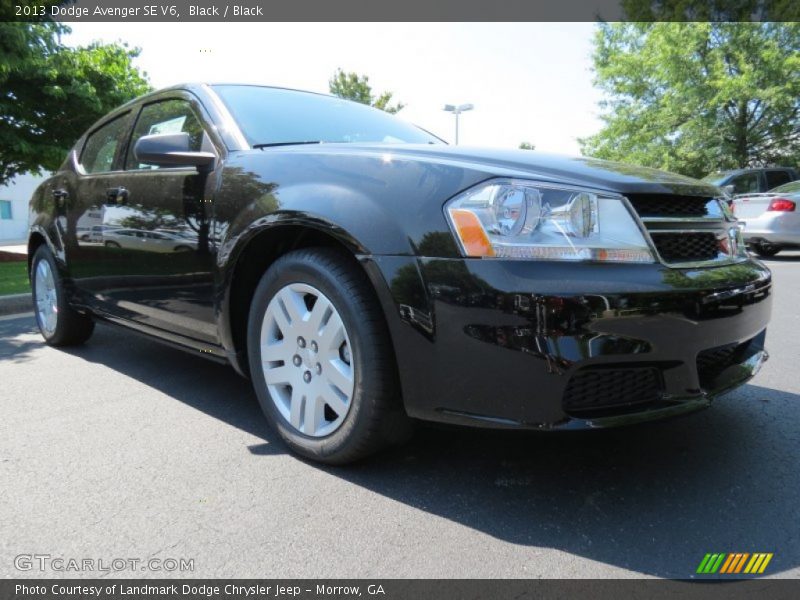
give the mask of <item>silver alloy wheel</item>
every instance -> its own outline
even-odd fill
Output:
[[[349,336],[341,317],[331,301],[315,287],[301,283],[292,283],[279,290],[268,304],[261,327],[260,344],[263,375],[273,402],[282,416],[299,432],[312,437],[321,437],[331,434],[341,426],[351,407],[354,389],[355,372]]]
[[[35,298],[38,322],[46,337],[53,336],[57,326],[58,301],[55,280],[50,264],[47,260],[43,259],[37,263],[35,275]]]

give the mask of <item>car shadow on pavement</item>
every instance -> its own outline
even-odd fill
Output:
[[[27,361],[34,350],[41,348],[43,343],[32,315],[30,318],[4,320],[0,321],[0,361],[22,362]]]
[[[796,475],[800,470],[800,441],[795,431],[788,440],[770,426],[771,420],[786,418],[797,424],[799,411],[779,416],[770,412],[769,405],[798,406],[798,395],[748,385],[741,393],[759,398],[757,407],[743,406],[734,393],[730,399],[740,406],[725,405],[725,398],[711,411],[668,421],[606,431],[519,434],[459,430],[422,430],[411,445],[339,473],[344,478],[382,494],[515,544],[551,547],[617,567],[657,577],[691,578],[706,552],[775,552],[770,573],[797,567],[800,562],[800,539],[796,536],[800,495]]]
[[[272,435],[269,427],[265,421],[249,381],[237,375],[232,368],[171,347],[119,327],[100,324],[96,328],[91,340],[86,345],[60,349],[88,361],[104,365],[215,418],[262,439]],[[281,446],[280,453],[286,452]]]
[[[312,466],[383,496],[516,545],[552,548],[650,576],[690,578],[706,552],[774,552],[768,575],[800,565],[800,538],[797,534],[800,461],[800,395],[749,385],[718,401],[711,410],[670,421],[604,431],[549,433],[496,432],[423,426],[411,442],[350,467]],[[286,454],[286,449],[266,424],[249,383],[232,370],[117,329],[100,326],[89,344],[67,352],[113,369],[265,441],[248,448],[252,455]]]

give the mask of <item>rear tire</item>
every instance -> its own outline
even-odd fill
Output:
[[[394,356],[383,315],[365,273],[343,252],[328,248],[311,248],[291,252],[279,258],[263,276],[254,293],[248,320],[248,352],[251,377],[262,409],[271,425],[294,452],[311,459],[330,464],[345,464],[365,457],[392,443],[404,441],[410,437],[412,425],[402,406]]]
[[[37,324],[46,343],[52,346],[66,346],[82,344],[93,334],[94,322],[91,318],[72,309],[67,302],[63,283],[54,256],[46,245],[41,245],[34,254],[30,275],[34,308]]]
[[[768,258],[773,257],[778,254],[781,250],[781,246],[770,245],[758,244],[753,246],[755,253],[759,256],[764,258]]]

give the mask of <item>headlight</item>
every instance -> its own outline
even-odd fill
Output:
[[[470,257],[491,257],[534,260],[583,260],[629,262],[654,262],[653,256],[642,233],[621,197],[571,188],[518,180],[490,180],[472,188],[450,200],[445,207],[445,213],[464,255]]]

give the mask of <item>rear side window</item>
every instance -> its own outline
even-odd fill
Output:
[[[787,171],[779,170],[773,171],[766,171],[767,190],[770,190],[778,186],[782,185],[791,181],[792,180],[790,175]]]
[[[89,173],[99,173],[113,170],[116,157],[124,142],[124,138],[128,131],[129,115],[125,114],[107,123],[89,135],[82,151],[80,162],[85,171]]]
[[[129,170],[148,169],[155,169],[159,166],[139,162],[135,157],[133,150],[138,139],[147,135],[174,133],[188,133],[190,138],[190,151],[202,151],[204,142],[204,131],[201,122],[188,101],[177,99],[172,99],[146,105],[141,111],[135,127],[128,150],[125,168]]]
[[[730,183],[734,188],[732,193],[737,194],[759,192],[759,180],[758,173],[747,173],[733,178]]]

